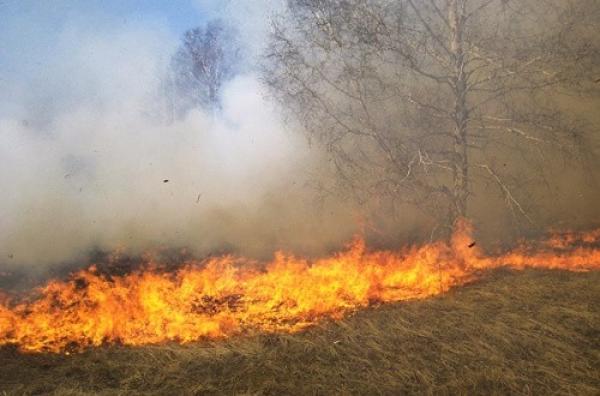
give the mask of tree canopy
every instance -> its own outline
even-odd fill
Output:
[[[231,26],[220,20],[213,20],[203,26],[188,30],[184,35],[180,46],[171,61],[173,91],[176,96],[176,110],[180,113],[197,107],[210,111],[218,111],[221,106],[223,85],[241,71],[243,59],[243,52],[238,39],[238,32]]]

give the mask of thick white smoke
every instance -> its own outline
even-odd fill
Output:
[[[330,230],[306,214],[302,206],[311,204],[303,192],[303,175],[312,157],[303,138],[286,130],[272,106],[265,99],[256,75],[241,75],[225,87],[222,115],[215,117],[194,110],[183,119],[168,123],[164,121],[165,99],[161,94],[161,83],[179,39],[158,26],[138,25],[100,30],[77,26],[65,27],[47,58],[41,58],[40,73],[23,81],[12,81],[0,114],[0,265],[6,268],[27,265],[43,266],[76,259],[92,248],[111,249],[122,246],[137,252],[156,245],[187,246],[202,254],[225,246],[244,253],[259,254],[278,248],[311,248],[335,239],[338,229]],[[335,212],[327,209],[328,216],[335,217]]]

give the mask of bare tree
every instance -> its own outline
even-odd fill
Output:
[[[494,188],[503,198],[517,223],[535,221],[530,200],[534,186],[549,183],[548,158],[582,159],[591,128],[580,118],[569,114],[564,104],[567,97],[598,92],[599,59],[600,3],[590,0],[288,0],[286,12],[275,20],[265,70],[265,79],[273,94],[327,149],[344,188],[363,201],[374,195],[416,205],[443,224],[452,224],[458,217],[469,217],[468,204],[472,195]]]
[[[188,30],[184,35],[181,45],[173,57],[171,65],[172,72],[171,85],[173,93],[176,97],[177,107],[178,112],[186,111],[194,107],[200,107],[210,111],[220,110],[221,104],[222,85],[240,72],[243,60],[242,51],[237,35],[237,31],[220,20],[214,20],[201,27]]]

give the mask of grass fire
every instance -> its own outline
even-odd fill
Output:
[[[227,337],[247,331],[280,332],[297,332],[324,318],[339,319],[356,309],[378,303],[394,302],[426,298],[477,279],[483,271],[505,266],[518,269],[535,268],[583,271],[600,269],[600,231],[578,235],[554,236],[538,249],[523,247],[496,257],[485,256],[472,243],[468,224],[462,221],[449,244],[437,243],[395,251],[367,251],[363,241],[358,238],[343,252],[310,263],[304,259],[280,253],[270,262],[263,266],[245,259],[227,256],[183,263],[181,268],[171,272],[160,271],[157,262],[130,274],[113,276],[99,274],[94,267],[74,273],[68,281],[57,280],[50,282],[39,290],[39,297],[27,296],[24,302],[6,302],[0,306],[0,344],[14,344],[26,352],[68,352],[86,347],[115,343],[127,345],[143,345],[169,341],[184,342]]]
[[[170,2],[124,0],[36,2],[25,0],[0,3],[0,395],[182,394],[599,394],[600,270],[600,8],[598,0],[177,0]]]

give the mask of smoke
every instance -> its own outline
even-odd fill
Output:
[[[347,238],[352,231],[352,222],[328,221],[341,218],[342,205],[315,207],[305,187],[307,169],[313,166],[316,154],[311,151],[302,137],[286,128],[264,95],[256,74],[243,75],[228,83],[224,90],[222,115],[216,117],[194,110],[183,119],[164,123],[164,97],[160,95],[162,80],[179,38],[158,22],[121,25],[91,29],[77,19],[62,28],[51,48],[37,59],[42,66],[7,84],[0,113],[0,218],[0,263],[4,268],[27,267],[46,267],[81,258],[93,248],[108,250],[123,247],[135,253],[160,245],[189,247],[199,255],[225,249],[256,256],[271,254],[274,249],[285,248],[314,252]]]
[[[218,117],[195,110],[182,119],[167,123],[165,97],[161,93],[170,60],[179,43],[181,31],[174,32],[163,18],[125,19],[98,11],[98,4],[90,10],[54,5],[30,7],[29,13],[7,19],[0,28],[0,93],[0,187],[0,270],[20,268],[45,268],[83,259],[93,249],[111,250],[123,248],[134,254],[159,246],[186,247],[200,255],[228,250],[260,258],[271,255],[274,250],[283,249],[305,254],[318,254],[337,247],[357,231],[366,230],[388,245],[397,245],[419,235],[429,237],[432,228],[411,208],[378,208],[381,218],[367,219],[366,214],[377,211],[345,202],[315,201],[315,176],[329,178],[326,160],[298,131],[291,130],[268,100],[256,72],[246,73],[229,82],[223,92],[223,111]],[[240,31],[252,60],[263,50],[270,12],[276,12],[282,2],[267,0],[248,2],[212,2],[198,0],[195,7],[208,17],[228,18]],[[568,208],[554,211],[557,218],[573,218],[576,223],[598,218],[597,191],[564,171],[556,192]],[[501,199],[491,200],[486,196],[476,197],[473,207],[496,241],[504,236],[495,231],[506,228],[505,206]]]

